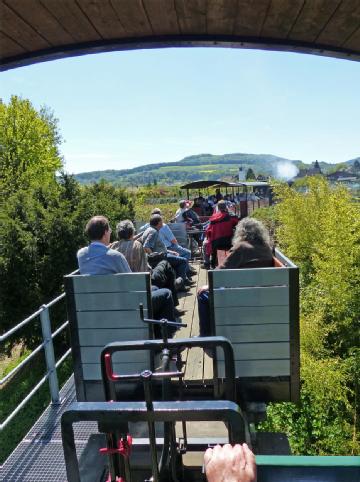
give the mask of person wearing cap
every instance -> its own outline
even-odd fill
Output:
[[[184,213],[188,210],[189,206],[186,200],[181,200],[179,203],[179,207],[175,214],[175,222],[177,223],[181,223],[186,222],[185,218],[183,216]]]

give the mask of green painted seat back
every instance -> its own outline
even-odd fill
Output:
[[[101,276],[70,275],[65,277],[65,285],[70,326],[75,378],[78,396],[78,400],[94,400],[87,387],[101,382],[101,376],[100,353],[105,345],[112,342],[147,339],[151,336],[151,328],[140,319],[139,303],[143,304],[145,317],[152,316],[152,312],[150,292],[150,273],[127,273]],[[122,374],[137,373],[150,368],[150,361],[148,352],[116,353],[113,358],[113,367],[115,372]]]
[[[267,393],[266,383],[271,389],[270,399],[297,400],[299,377],[298,270],[295,265],[280,267],[209,271],[210,306],[212,329],[213,333],[228,338],[233,345],[236,371],[236,377],[259,384],[257,392],[261,396],[261,384]],[[223,356],[219,349],[217,356],[219,370],[217,375],[224,376]]]

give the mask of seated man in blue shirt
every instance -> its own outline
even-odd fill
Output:
[[[188,261],[177,253],[167,249],[159,233],[159,232],[163,225],[162,217],[158,214],[153,214],[150,219],[150,226],[145,230],[140,239],[145,251],[149,254],[152,253],[163,253],[175,271],[177,276],[182,278],[185,285],[191,285],[191,281],[187,278]]]
[[[163,224],[159,232],[160,236],[166,247],[169,250],[177,252],[180,256],[190,260],[191,256],[191,251],[188,249],[181,246],[180,245],[177,240],[170,228],[167,224],[163,222]],[[161,211],[158,207],[152,210],[152,215],[157,214],[161,215]]]
[[[103,216],[94,216],[86,225],[85,231],[90,240],[90,245],[79,250],[77,256],[80,272],[81,274],[96,275],[102,275],[120,273],[132,273],[125,256],[119,252],[108,247],[110,242],[111,230],[107,218]],[[166,288],[159,289],[154,286],[151,293],[154,319],[160,319],[165,318],[171,321],[175,320],[174,304],[171,291]]]

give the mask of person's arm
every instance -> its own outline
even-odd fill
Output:
[[[256,467],[255,456],[245,443],[241,445],[237,443],[234,447],[227,443],[223,446],[217,445],[212,449],[212,448],[207,449],[204,456],[204,463],[206,476],[208,482],[256,482]]]
[[[158,236],[158,232],[156,231],[154,232],[150,232],[144,240],[143,245],[144,249],[147,254],[151,254],[153,252],[156,240],[156,236]]]
[[[140,272],[145,272],[149,271],[147,261],[147,257],[145,251],[143,247],[140,243],[136,242],[134,243],[135,255],[137,262],[137,271]]]

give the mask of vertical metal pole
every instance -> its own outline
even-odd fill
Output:
[[[40,315],[41,324],[42,330],[43,340],[45,344],[44,348],[47,370],[48,375],[49,373],[49,383],[52,405],[60,404],[59,387],[55,363],[55,358],[52,337],[50,319],[49,314],[49,310],[46,305],[42,305],[43,310]]]

